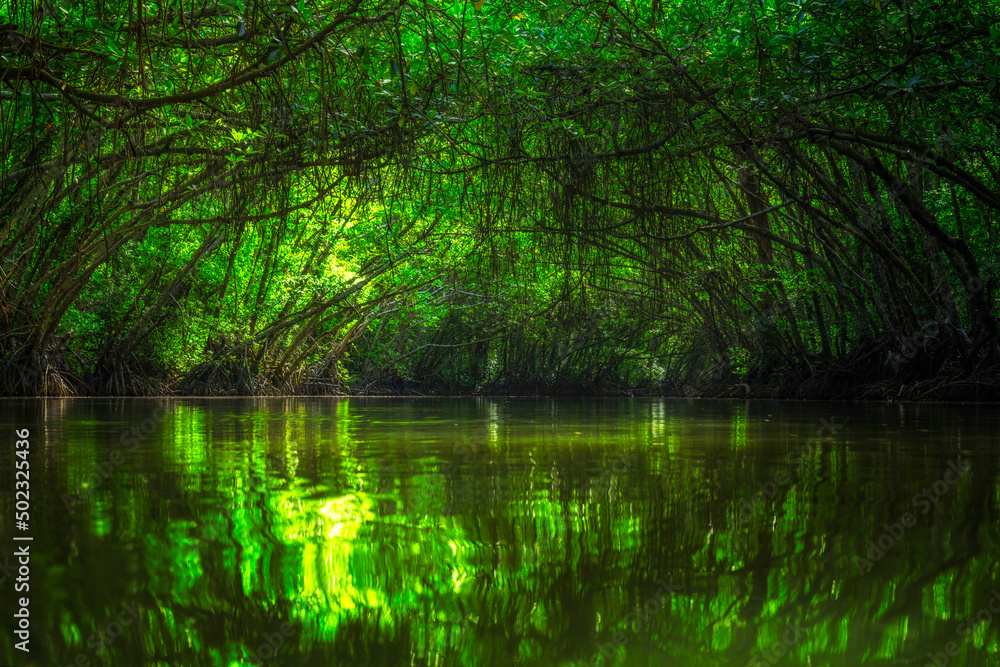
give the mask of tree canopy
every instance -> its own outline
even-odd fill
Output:
[[[816,396],[995,397],[1000,340],[996,316],[1000,33],[996,2],[708,2],[388,2],[88,0],[80,3],[6,2],[0,16],[0,144],[0,367],[6,394],[283,393],[481,391],[629,391]]]

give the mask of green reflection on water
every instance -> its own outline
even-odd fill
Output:
[[[997,418],[992,408],[682,401],[216,399],[170,401],[151,433],[127,447],[121,433],[151,416],[155,401],[77,399],[5,402],[4,421],[33,432],[33,654],[37,664],[71,664],[81,654],[92,664],[127,665],[662,665],[812,664],[816,665],[987,665],[998,656],[1000,589]],[[8,632],[0,642],[8,662],[26,664]],[[955,483],[941,482],[952,461],[972,466]],[[822,424],[843,424],[812,442]],[[918,504],[918,495],[929,487],[934,501]],[[909,511],[913,525],[894,528]]]

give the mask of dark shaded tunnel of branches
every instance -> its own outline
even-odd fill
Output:
[[[357,0],[348,4],[246,2],[148,4],[108,0],[67,8],[23,2],[0,19],[0,145],[0,389],[4,395],[459,393],[727,396],[738,397],[994,400],[1000,397],[1000,331],[997,321],[1000,112],[1000,32],[996,3],[844,3],[839,5],[613,2],[466,4]]]

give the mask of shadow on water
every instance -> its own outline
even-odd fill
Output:
[[[32,649],[27,662],[8,631],[0,639],[3,661],[19,665],[769,665],[992,665],[1000,652],[1000,519],[997,414],[994,407],[645,400],[516,400],[482,399],[64,399],[4,401],[4,426],[32,430]],[[12,534],[13,493],[2,493],[0,527]],[[0,611],[10,620],[15,604],[5,589]]]

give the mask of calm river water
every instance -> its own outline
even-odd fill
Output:
[[[0,476],[0,665],[191,665],[582,666],[911,665],[1000,666],[1000,416],[997,406],[886,405],[658,400],[440,399],[49,399],[0,401],[4,442]],[[26,529],[15,522],[15,462],[26,459],[30,468],[30,517]],[[20,597],[28,596],[30,653],[15,649]],[[20,575],[15,550],[30,546],[29,592],[14,592]],[[29,429],[28,455],[18,457],[14,429]]]

